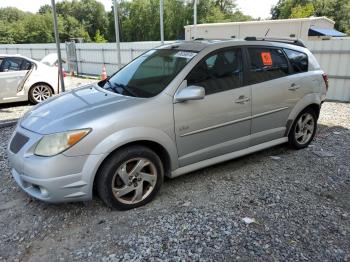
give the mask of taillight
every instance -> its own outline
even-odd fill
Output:
[[[325,73],[322,74],[326,87],[327,92],[328,90],[329,84],[328,75]]]

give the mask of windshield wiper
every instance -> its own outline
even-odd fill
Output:
[[[115,89],[117,87],[121,88],[125,91],[130,95],[136,97],[138,96],[132,91],[130,89],[127,85],[121,84],[116,83],[115,85]]]
[[[117,92],[113,87],[110,81],[109,82],[109,78],[108,80],[107,78],[105,83],[107,83],[109,87],[107,88],[113,90],[115,92]]]
[[[107,79],[105,83],[109,84],[107,85],[109,86],[105,89],[109,89],[116,93],[121,94],[123,93],[118,92],[117,88],[120,88],[127,92],[128,94],[132,96],[137,97],[137,95],[132,91],[128,88],[129,87],[123,84],[113,83],[108,80],[110,79]]]

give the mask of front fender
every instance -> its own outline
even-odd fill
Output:
[[[170,158],[171,166],[171,170],[175,170],[178,166],[178,156],[175,142],[164,132],[160,130],[152,128],[146,127],[133,127],[116,132],[107,137],[96,146],[89,155],[85,165],[83,169],[83,173],[85,178],[84,180],[89,182],[91,186],[89,194],[89,198],[92,198],[93,183],[98,169],[102,163],[108,156],[112,152],[120,147],[132,142],[143,141],[149,141],[157,143],[164,147],[164,148],[168,153]]]
[[[127,144],[132,142],[143,141],[148,141],[157,143],[163,147],[168,153],[170,158],[172,170],[178,168],[178,157],[176,145],[174,141],[164,132],[158,129],[153,128],[149,127],[132,127],[117,132],[110,135],[103,140],[92,150],[91,154],[101,154],[108,155],[116,149]]]

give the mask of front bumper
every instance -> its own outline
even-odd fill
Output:
[[[38,141],[41,139],[42,135],[29,131],[19,126],[15,129],[15,133],[19,133],[29,138],[27,142],[23,145],[19,151],[15,153],[9,149],[14,136],[14,134],[10,140],[7,151],[12,175],[19,186],[27,193],[33,197],[43,201],[55,203],[63,202],[84,201],[92,199],[92,191],[94,178],[97,169],[104,157],[103,155],[85,155],[72,157],[61,154],[51,157],[42,157],[34,155],[33,151]]]
[[[89,188],[87,183],[82,180],[82,175],[80,174],[66,175],[61,177],[44,179],[39,179],[24,175],[18,173],[15,168],[12,168],[12,175],[17,183],[26,193],[35,198],[47,202],[57,203],[62,202],[83,201],[92,199],[89,193]]]

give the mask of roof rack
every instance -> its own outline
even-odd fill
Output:
[[[261,37],[263,38],[255,37],[247,37],[243,40],[250,41],[264,41],[277,42],[291,44],[302,47],[306,47],[304,43],[301,39],[289,38],[267,38]]]

